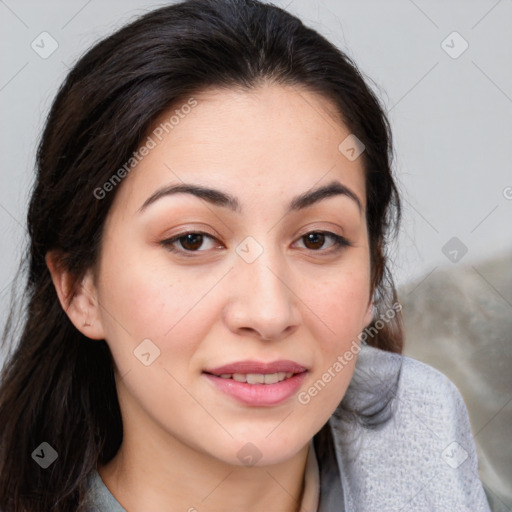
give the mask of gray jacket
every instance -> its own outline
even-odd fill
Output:
[[[360,350],[353,378],[345,396],[339,407],[313,439],[319,469],[320,485],[319,512],[491,512],[479,477],[477,457],[465,404],[455,385],[445,376],[433,368],[416,360],[363,345]],[[98,472],[93,472],[89,482],[91,504],[88,512],[126,512],[108,490]]]

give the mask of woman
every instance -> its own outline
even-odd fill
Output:
[[[262,511],[489,510],[479,478],[475,450],[464,402],[453,384],[436,370],[402,355],[401,309],[385,259],[386,245],[400,218],[400,202],[391,171],[391,133],[381,106],[349,58],[284,10],[252,0],[192,0],[152,11],[91,48],[70,71],[52,106],[37,154],[37,178],[28,213],[29,243],[26,320],[15,350],[4,366],[0,407],[0,509],[7,511],[92,511],[231,510]],[[9,322],[6,336],[16,337]]]

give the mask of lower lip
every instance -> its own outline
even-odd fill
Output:
[[[280,404],[294,395],[303,382],[307,372],[305,371],[280,382],[273,384],[250,384],[236,381],[232,379],[227,379],[204,373],[204,374],[218,389],[247,405],[258,406],[268,406]]]

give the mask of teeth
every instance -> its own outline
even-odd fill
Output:
[[[233,374],[221,374],[220,377],[226,379],[232,378],[234,381],[252,384],[274,384],[278,382],[282,381],[293,376],[293,372],[276,372],[278,373],[266,374],[258,374],[254,373],[248,374],[241,374],[237,373]]]
[[[246,377],[246,382],[250,384],[264,384],[265,380],[265,375],[261,374],[247,374]]]
[[[284,379],[285,375],[282,371],[278,373],[270,374],[266,374],[264,377],[264,383],[267,384],[274,384]]]

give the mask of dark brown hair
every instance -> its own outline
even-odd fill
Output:
[[[117,189],[98,199],[94,193],[136,152],[156,118],[181,99],[210,88],[254,88],[263,81],[301,86],[332,101],[349,130],[366,145],[363,157],[367,195],[367,220],[370,244],[371,282],[378,313],[385,313],[398,298],[386,261],[386,248],[390,235],[397,232],[400,216],[400,201],[391,170],[392,151],[391,132],[384,110],[351,59],[315,31],[304,26],[300,20],[280,8],[253,0],[190,0],[151,11],[93,46],[71,69],[52,104],[37,152],[37,173],[28,211],[29,241],[22,269],[26,268],[21,315],[14,301],[3,337],[3,346],[12,345],[2,371],[0,393],[0,509],[4,512],[83,511],[86,479],[98,465],[107,463],[116,453],[122,441],[122,424],[113,371],[114,364],[106,341],[91,341],[74,327],[61,307],[44,256],[52,249],[62,253],[60,264],[70,271],[77,283],[98,258],[103,227]],[[366,341],[371,345],[397,353],[403,349],[400,312]],[[44,441],[58,452],[58,462],[43,470],[32,458],[32,452]]]

